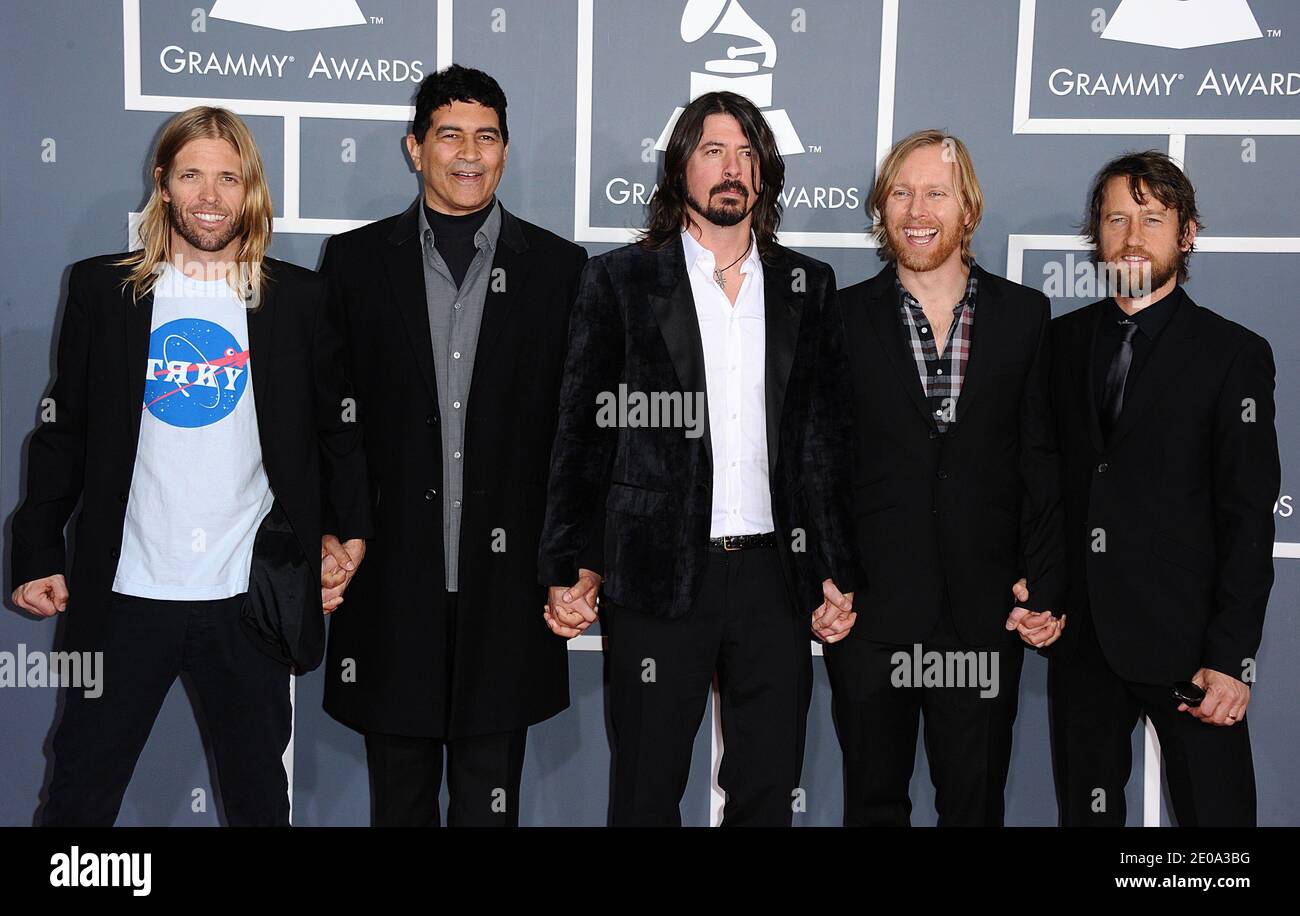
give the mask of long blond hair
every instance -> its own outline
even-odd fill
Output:
[[[231,144],[239,156],[245,194],[241,211],[237,216],[240,244],[234,268],[227,279],[249,308],[257,308],[267,279],[263,271],[263,261],[271,240],[273,220],[273,205],[260,156],[249,128],[237,114],[219,107],[199,106],[176,115],[164,128],[156,145],[149,171],[154,188],[137,224],[141,246],[118,263],[133,268],[124,286],[130,286],[135,302],[152,291],[164,266],[173,261],[170,218],[163,191],[169,181],[176,157],[186,144],[197,139],[221,139]]]
[[[873,190],[868,201],[868,212],[873,221],[872,231],[879,247],[880,257],[888,261],[896,261],[897,257],[884,224],[884,213],[889,194],[906,159],[914,150],[933,145],[944,146],[944,159],[954,164],[954,190],[966,217],[961,242],[961,255],[967,265],[973,264],[972,239],[983,214],[983,196],[968,149],[960,139],[940,130],[930,129],[915,132],[897,142],[890,150],[881,164]]]

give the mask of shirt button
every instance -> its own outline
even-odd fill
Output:
[[[943,370],[941,369],[937,369],[936,371],[938,375],[942,375],[943,374]]]
[[[457,351],[453,353],[453,358],[456,359],[460,359],[461,357],[461,352]]]
[[[921,333],[924,334],[928,333],[928,328],[924,327],[923,326],[920,330]]]
[[[943,415],[943,411],[941,410],[936,410],[934,414],[938,417],[942,417]]]
[[[458,409],[462,408],[461,407],[461,402],[458,400],[453,402],[453,408]]]
[[[461,310],[462,308],[462,303],[458,302],[454,304],[454,309],[457,310]]]
[[[1108,464],[1104,462],[1097,465],[1097,473],[1106,473],[1108,469]]]
[[[454,451],[453,456],[454,458],[459,459],[463,456],[462,455],[461,451],[457,450],[458,451]]]
[[[453,507],[458,508],[461,506],[461,502],[458,498],[457,500],[453,500]]]

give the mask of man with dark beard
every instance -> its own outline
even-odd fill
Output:
[[[1158,734],[1176,819],[1181,826],[1239,826],[1255,824],[1255,784],[1245,713],[1272,579],[1273,505],[1280,487],[1280,465],[1274,421],[1274,361],[1265,339],[1195,303],[1182,287],[1199,225],[1194,188],[1181,170],[1164,152],[1151,151],[1118,157],[1103,168],[1092,185],[1085,232],[1095,247],[1095,261],[1114,286],[1115,295],[1057,319],[1052,328],[1056,359],[1052,389],[1063,454],[1070,630],[1050,652],[1049,681],[1053,714],[1054,762],[1062,825],[1120,825],[1126,820],[1124,788],[1131,771],[1131,733],[1141,714],[1150,718]]]
[[[846,825],[908,825],[911,807],[908,791],[921,712],[940,825],[1001,825],[1023,649],[1020,641],[1043,646],[1057,639],[1065,621],[1054,617],[1063,586],[1058,469],[1048,405],[1048,302],[1042,294],[993,275],[974,264],[970,245],[982,213],[982,196],[969,154],[960,139],[929,129],[900,140],[883,161],[869,204],[881,253],[890,264],[875,277],[841,292],[853,384],[855,458],[852,503],[862,574],[855,606],[861,617],[848,639],[825,648],[837,728],[845,759]],[[916,677],[923,663],[933,673],[932,658],[942,660],[941,677]]]
[[[848,483],[848,421],[840,392],[846,372],[832,269],[775,242],[784,167],[771,131],[753,102],[731,92],[705,93],[687,106],[674,127],[644,240],[592,259],[583,276],[572,320],[540,557],[543,580],[552,586],[546,622],[559,635],[573,637],[595,620],[595,591],[603,584],[600,620],[608,638],[609,700],[615,752],[611,820],[614,825],[677,825],[695,738],[716,671],[725,751],[718,774],[727,825],[790,825],[802,763],[811,681],[809,628],[832,643],[852,627],[851,556],[844,494]],[[616,390],[659,402],[697,404],[703,409],[646,423],[603,420],[597,403]],[[683,420],[702,415],[702,427]]]

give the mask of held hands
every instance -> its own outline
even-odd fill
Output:
[[[341,543],[335,535],[327,534],[322,536],[321,547],[321,591],[322,610],[324,614],[331,614],[343,601],[343,593],[358,569],[365,555],[365,541],[361,539],[354,539]]]
[[[1041,648],[1050,645],[1059,639],[1065,628],[1067,614],[1058,618],[1053,616],[1049,610],[1032,612],[1024,608],[1013,608],[1008,615],[1005,629],[1018,631],[1023,642],[1035,648]],[[1030,599],[1026,578],[1021,578],[1011,588],[1016,601],[1026,602]]]
[[[11,598],[17,606],[40,617],[51,617],[66,609],[69,594],[65,579],[62,573],[27,582],[15,589]]]
[[[839,641],[848,635],[857,617],[856,612],[852,610],[853,592],[841,593],[833,581],[828,578],[822,582],[824,599],[823,603],[813,611],[811,625],[814,635],[824,643],[829,644]]]
[[[548,591],[548,602],[544,607],[544,620],[552,632],[567,639],[580,635],[597,619],[597,597],[603,578],[597,573],[585,568],[579,570],[578,582],[569,587],[551,586]]]
[[[1200,668],[1190,680],[1206,691],[1206,696],[1197,707],[1190,707],[1183,703],[1178,706],[1177,711],[1186,712],[1205,723],[1220,726],[1232,726],[1243,718],[1251,696],[1251,688],[1239,679],[1212,669]]]

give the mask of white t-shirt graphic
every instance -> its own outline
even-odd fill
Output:
[[[148,359],[138,370],[146,374],[140,433],[113,591],[128,595],[171,600],[211,600],[235,596],[247,589],[254,536],[274,500],[262,463],[252,383],[246,308],[225,280],[201,281],[186,277],[169,264],[155,287]]]

